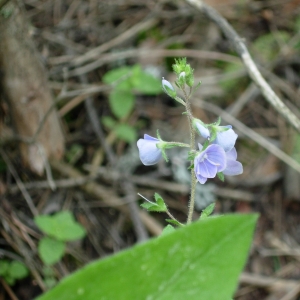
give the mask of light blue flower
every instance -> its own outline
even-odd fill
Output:
[[[145,134],[143,139],[139,139],[137,143],[137,145],[139,149],[139,155],[141,160],[143,164],[147,166],[156,164],[161,158],[162,157],[162,153],[160,149],[155,146],[161,141],[157,139],[146,134]]]
[[[226,152],[226,167],[223,172],[224,175],[231,176],[239,175],[243,173],[243,167],[241,163],[236,160],[237,158],[237,152],[235,148],[233,148],[228,152]]]
[[[209,128],[207,128],[199,122],[197,122],[196,125],[196,127],[201,135],[201,136],[205,138],[205,139],[210,138],[210,133],[208,129]]]
[[[234,146],[237,138],[238,136],[233,130],[231,125],[226,125],[228,126],[218,126],[218,128],[222,129],[229,128],[228,130],[222,131],[217,132],[217,134],[216,139],[212,142],[222,147],[225,151],[226,152],[230,151]]]
[[[162,79],[162,87],[165,92],[171,97],[173,98],[176,97],[176,92],[171,83],[163,78]]]
[[[203,185],[207,180],[207,178],[214,178],[218,172],[222,172],[226,167],[226,155],[224,149],[220,146],[215,144],[211,144],[213,145],[208,146],[205,150],[201,152],[195,157],[194,162],[194,170],[197,180]],[[201,145],[199,145],[199,150],[203,149]]]

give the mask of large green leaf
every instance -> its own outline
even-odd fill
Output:
[[[206,219],[151,240],[111,257],[92,263],[70,276],[64,279],[52,290],[37,299],[42,300],[96,300],[140,299],[167,300],[195,299],[212,300],[227,300],[231,298],[236,288],[239,274],[244,266],[251,241],[257,215],[230,215]]]
[[[85,230],[80,224],[75,221],[74,217],[70,211],[61,211],[52,216],[46,215],[41,215],[34,218],[35,222],[40,229],[45,233],[59,240],[64,241],[69,241],[79,239],[85,236]]]

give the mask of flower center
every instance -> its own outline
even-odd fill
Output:
[[[207,155],[207,153],[205,153],[202,157],[200,161],[201,162],[202,162],[206,159],[208,158]]]

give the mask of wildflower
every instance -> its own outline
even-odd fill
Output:
[[[160,143],[160,140],[145,134],[143,139],[139,139],[137,143],[137,145],[139,149],[139,155],[141,160],[143,164],[147,166],[156,164],[161,158],[162,157],[162,153],[161,149],[157,148],[157,144]]]
[[[231,125],[226,125],[228,126],[216,126],[218,133],[217,131],[216,139],[212,142],[222,147],[226,153],[227,152],[230,151],[234,146],[237,138],[238,136],[233,130]]]
[[[195,157],[194,162],[194,170],[198,181],[203,185],[207,180],[207,178],[214,178],[218,172],[222,172],[226,167],[226,155],[224,149],[220,146],[215,144],[211,144],[213,145],[208,146],[205,150],[201,152]],[[199,148],[201,151],[202,147],[199,143]]]
[[[207,138],[205,139],[209,139],[210,137],[210,133],[208,129],[209,128],[207,128],[199,122],[196,122],[195,125],[202,137]]]
[[[171,83],[163,78],[162,79],[162,87],[165,92],[171,97],[173,98],[176,97],[176,92]]]
[[[230,176],[239,175],[243,173],[243,167],[241,163],[237,161],[236,162],[237,157],[237,153],[235,148],[233,148],[228,152],[226,152],[226,167],[223,172],[224,175]]]

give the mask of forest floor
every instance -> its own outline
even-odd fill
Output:
[[[133,107],[128,116],[115,116],[110,98],[113,88],[102,80],[107,71],[137,64],[146,71],[174,82],[171,66],[175,58],[186,57],[195,71],[195,77],[202,82],[192,101],[195,116],[207,123],[215,122],[221,113],[224,125],[229,124],[225,117],[228,112],[236,121],[233,126],[239,137],[237,142],[238,160],[244,164],[244,174],[229,178],[222,182],[216,178],[198,187],[195,219],[199,218],[202,208],[216,200],[215,214],[257,212],[260,216],[248,262],[241,276],[234,300],[271,299],[291,300],[300,298],[300,175],[260,144],[255,134],[248,134],[242,124],[299,162],[300,136],[268,103],[248,76],[245,68],[229,42],[215,25],[184,1],[89,0],[25,0],[25,12],[30,24],[30,33],[48,73],[49,82],[57,107],[66,142],[64,161],[51,162],[52,178],[36,175],[22,165],[18,144],[13,143],[2,146],[5,155],[0,162],[0,257],[12,260],[33,261],[30,276],[10,286],[0,277],[0,299],[32,299],[45,289],[43,264],[38,257],[37,245],[41,235],[32,220],[33,216],[23,194],[30,198],[39,213],[53,213],[63,210],[70,210],[87,231],[86,237],[79,242],[68,244],[65,257],[53,267],[57,281],[89,261],[109,255],[159,233],[166,224],[162,214],[149,214],[142,210],[138,213],[139,193],[151,200],[155,191],[162,195],[174,215],[182,222],[186,221],[189,193],[186,172],[185,152],[170,151],[170,163],[161,162],[157,166],[145,167],[140,162],[135,141],[146,133],[155,136],[156,130],[167,140],[188,141],[188,124],[180,106],[164,94],[151,95],[134,91]],[[300,59],[300,1],[215,1],[206,1],[216,8],[229,22],[244,40],[256,63],[271,86],[288,107],[300,118]],[[0,121],[9,127],[8,109],[4,102],[0,102],[4,117]],[[116,125],[125,124],[119,132]],[[96,112],[96,122],[91,111]]]

